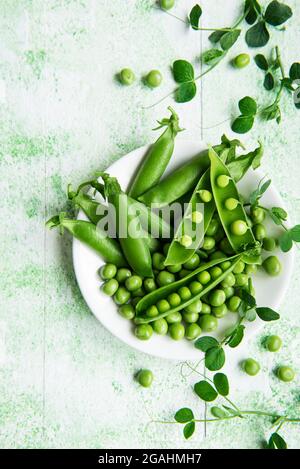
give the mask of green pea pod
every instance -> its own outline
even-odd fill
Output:
[[[59,227],[62,234],[64,229],[66,229],[76,238],[96,251],[102,258],[106,262],[111,263],[119,267],[126,266],[128,265],[122,253],[118,242],[108,237],[105,233],[100,231],[94,224],[87,221],[66,218],[66,213],[62,213],[58,216],[56,216],[47,221],[46,226],[51,229],[55,227]]]
[[[232,247],[236,252],[240,252],[248,248],[247,247],[257,245],[256,240],[249,225],[247,216],[239,197],[239,193],[235,183],[227,167],[220,159],[215,151],[211,147],[209,150],[209,155],[211,162],[211,168],[210,173],[211,181],[211,185],[216,206],[220,219],[228,239]],[[242,234],[238,235],[234,233],[232,228],[234,223],[239,221],[246,227],[246,231]],[[227,185],[224,187],[220,187],[219,179],[220,175],[226,177],[228,181]],[[236,200],[236,207],[233,209],[228,209],[226,204],[229,199]]]
[[[168,119],[166,118],[159,122],[160,126],[157,128],[167,127],[163,133],[151,147],[149,151],[143,160],[135,176],[128,194],[133,198],[137,198],[147,191],[156,184],[158,183],[164,172],[169,162],[174,150],[174,144],[176,136],[180,130],[178,117],[171,107],[169,107],[172,116]]]
[[[78,188],[77,192],[72,191],[71,187],[72,186],[68,185],[68,190],[67,192],[69,200],[72,200],[73,205],[83,210],[83,211],[92,223],[97,224],[105,215],[104,209],[100,215],[99,207],[103,204],[99,204],[96,200],[92,199],[89,195],[82,192]]]
[[[174,238],[170,245],[165,262],[165,266],[177,264],[182,264],[188,261],[203,241],[204,235],[209,225],[215,210],[215,204],[213,199],[204,205],[204,221],[201,220],[202,213],[198,214],[196,207],[197,203],[201,203],[199,196],[199,190],[206,190],[211,191],[210,176],[210,170],[208,169],[199,180],[184,214],[182,221],[178,227]],[[197,217],[199,217],[199,230],[201,229],[203,233],[201,237],[198,235],[197,245],[193,242],[195,226],[197,228]],[[193,248],[185,247],[181,241],[183,236],[188,237],[193,243]],[[195,221],[193,223],[193,217]]]
[[[128,200],[128,196],[122,191],[116,178],[110,177],[106,174],[103,173],[102,177],[104,181],[105,189],[105,193],[109,202],[115,207],[116,217],[116,226],[120,244],[121,244],[122,250],[129,264],[138,275],[145,277],[153,277],[152,266],[152,262],[147,237],[143,236],[139,218],[136,214],[130,211],[130,203]],[[135,235],[139,234],[139,236],[133,236],[130,231],[132,227],[135,227],[136,231]],[[122,219],[122,224],[119,223]]]
[[[135,323],[137,324],[148,323],[164,317],[176,311],[179,311],[185,308],[192,303],[206,295],[214,288],[223,281],[226,276],[233,270],[238,262],[243,258],[243,254],[239,254],[226,259],[227,260],[231,261],[231,266],[226,270],[216,279],[212,280],[208,284],[204,286],[203,290],[196,295],[192,296],[189,300],[183,301],[180,305],[173,308],[152,318],[146,316],[146,312],[149,307],[157,304],[158,301],[165,299],[172,293],[177,292],[181,287],[188,286],[196,277],[199,273],[223,262],[224,262],[224,258],[211,261],[202,265],[197,269],[182,279],[171,284],[160,288],[143,297],[136,305],[136,314]]]

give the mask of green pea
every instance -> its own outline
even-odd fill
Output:
[[[274,251],[276,248],[276,240],[273,238],[269,237],[265,237],[263,240],[263,249],[267,251]]]
[[[167,312],[169,309],[170,311],[170,305],[168,301],[164,299],[160,300],[159,300],[157,304],[157,308],[160,314]]]
[[[228,273],[224,280],[221,283],[222,286],[226,288],[227,287],[233,287],[235,285],[236,281],[236,279],[233,273],[229,272],[231,273]]]
[[[245,263],[242,261],[238,261],[238,262],[235,266],[233,270],[234,275],[235,274],[239,274],[244,272],[245,267]]]
[[[177,273],[181,271],[182,269],[182,265],[180,264],[174,264],[176,265],[169,266],[168,265],[167,270],[172,273]]]
[[[262,264],[263,267],[268,275],[273,276],[277,276],[281,273],[282,267],[280,262],[277,256],[270,256],[264,260]]]
[[[219,221],[213,218],[210,223],[206,231],[206,235],[211,237],[215,236],[220,226]]]
[[[125,68],[121,70],[119,76],[120,82],[124,85],[128,85],[126,86],[132,85],[135,80],[135,75],[133,71],[129,68]]]
[[[245,221],[241,220],[235,220],[231,225],[231,231],[233,235],[238,236],[242,236],[247,232],[248,228],[247,224]]]
[[[168,324],[180,323],[182,320],[182,316],[180,312],[173,312],[166,316],[166,318],[165,318]]]
[[[218,325],[218,321],[217,318],[209,314],[200,316],[199,325],[203,332],[212,332],[217,329]]]
[[[189,313],[200,313],[202,308],[202,304],[200,299],[197,299],[185,307],[185,311]]]
[[[203,203],[209,203],[212,199],[212,193],[210,191],[206,190],[200,190],[198,193],[200,198]]]
[[[228,185],[230,181],[230,177],[226,175],[221,175],[217,177],[217,181],[216,182],[218,187],[221,188],[226,188]]]
[[[166,335],[168,331],[168,325],[167,321],[163,318],[155,320],[152,324],[154,330],[157,334],[162,335]]]
[[[209,304],[205,303],[202,302],[202,305],[201,314],[207,314],[207,315],[211,313],[211,306]]]
[[[192,222],[196,224],[198,224],[202,223],[203,219],[203,214],[201,212],[197,211],[193,211],[191,215]]]
[[[146,388],[150,387],[153,381],[153,374],[150,370],[142,369],[144,370],[140,370],[137,376],[137,379],[140,385]]]
[[[135,327],[135,334],[138,339],[143,340],[149,340],[151,337],[153,333],[153,330],[150,324],[141,324]]]
[[[153,268],[160,271],[160,270],[164,270],[165,266],[164,264],[165,258],[161,253],[155,252],[152,257],[152,262]]]
[[[200,283],[204,285],[208,284],[211,280],[211,276],[209,272],[207,271],[202,271],[197,275],[197,279]]]
[[[181,300],[180,296],[176,293],[173,293],[168,296],[168,300],[172,308],[175,308],[181,304]]]
[[[258,362],[250,357],[243,362],[243,368],[246,373],[251,376],[254,376],[258,374],[260,370],[260,366]]]
[[[196,281],[194,281],[189,284],[189,288],[193,296],[197,295],[199,293],[203,290],[203,286],[200,282]]]
[[[155,282],[153,278],[146,278],[144,281],[144,287],[147,293],[149,293],[155,290],[156,290],[157,287]]]
[[[277,370],[277,375],[280,380],[284,382],[290,382],[294,379],[295,375],[295,373],[293,369],[287,366],[280,366]]]
[[[123,268],[119,268],[116,275],[116,280],[120,283],[124,283],[128,277],[129,278],[131,275],[131,271],[129,269]]]
[[[240,306],[241,302],[241,298],[238,298],[240,297],[234,295],[228,300],[227,305],[229,310],[233,312],[237,312]]]
[[[266,229],[264,225],[262,224],[255,224],[253,227],[253,233],[255,237],[258,241],[262,241],[266,236]]]
[[[236,286],[238,287],[242,287],[247,285],[248,283],[248,276],[246,274],[240,273],[242,274],[236,274],[235,278],[236,282]]]
[[[175,275],[167,271],[161,271],[158,275],[156,279],[158,284],[160,287],[165,286],[171,284],[175,282]]]
[[[135,298],[137,297],[142,298],[144,295],[145,297],[145,292],[143,288],[140,288],[132,292],[132,297]]]
[[[226,304],[223,304],[223,305],[215,307],[212,308],[212,313],[215,317],[219,318],[223,318],[228,312],[228,310]]]
[[[259,224],[263,222],[264,220],[266,215],[264,210],[263,209],[258,207],[258,208],[251,209],[250,214],[252,220],[254,224]]]
[[[227,238],[223,238],[220,243],[220,247],[221,251],[222,251],[226,254],[230,256],[235,254],[235,253],[230,243]]]
[[[167,243],[165,244],[164,244],[163,248],[163,252],[164,256],[167,256],[169,248],[171,244],[172,243]]]
[[[192,245],[193,241],[191,237],[188,235],[184,235],[180,238],[179,242],[182,246],[188,248]]]
[[[215,266],[211,268],[209,272],[210,272],[211,278],[213,280],[215,280],[220,277],[223,273],[222,269],[220,267],[216,266]]]
[[[119,285],[118,281],[114,279],[110,279],[103,284],[101,288],[103,292],[104,293],[109,296],[113,296],[115,294],[119,287]]]
[[[188,312],[184,311],[183,314],[183,318],[186,323],[196,323],[199,319],[199,314],[195,312]]]
[[[209,302],[211,306],[215,307],[220,306],[225,303],[226,299],[226,297],[224,291],[219,289],[214,289],[209,295]]]
[[[231,262],[229,261],[225,261],[220,264],[220,269],[221,267],[222,271],[227,271],[231,266]]]
[[[151,70],[147,75],[145,80],[147,85],[152,88],[156,88],[156,87],[160,86],[161,83],[163,78],[161,72],[158,70]]]
[[[174,7],[175,1],[176,0],[160,0],[160,5],[162,9],[167,10],[168,10]]]
[[[126,319],[130,320],[134,318],[135,316],[135,312],[134,307],[130,304],[131,305],[127,304],[120,306],[118,310],[121,316],[125,318]]]
[[[108,280],[114,278],[117,272],[117,267],[113,264],[106,264],[100,268],[100,275],[103,280]]]
[[[121,286],[120,286],[116,292],[114,296],[114,300],[117,305],[122,305],[126,303],[127,303],[130,298],[130,292],[125,288]]]
[[[250,57],[249,54],[245,53],[241,53],[243,54],[239,54],[233,61],[234,68],[235,67],[239,69],[243,68],[249,65],[250,61]]]
[[[224,287],[222,288],[225,294],[226,298],[227,299],[232,298],[230,297],[234,296],[235,289],[232,287]]]
[[[219,250],[216,251],[211,254],[209,259],[212,260],[217,260],[226,258],[226,254],[223,252]]]
[[[183,264],[183,268],[187,270],[192,270],[196,269],[199,265],[200,263],[200,259],[198,254],[196,252],[188,261]]]
[[[185,334],[185,327],[180,323],[173,323],[175,324],[171,324],[169,328],[169,332],[172,339],[177,341],[183,339],[183,338]]]
[[[151,305],[146,311],[146,316],[152,318],[157,317],[159,313],[158,309],[155,305]]]
[[[226,199],[224,204],[226,209],[230,211],[234,211],[237,207],[239,205],[239,201],[237,199],[233,198],[229,198],[227,199]]]
[[[132,292],[137,290],[141,288],[143,283],[142,278],[136,275],[132,275],[132,276],[127,279],[126,278],[125,285],[128,291]]]
[[[246,265],[244,270],[247,275],[251,275],[257,272],[257,265],[253,264],[248,264]]]
[[[202,331],[199,325],[195,323],[190,323],[186,328],[185,332],[185,336],[187,340],[194,340],[198,337],[199,337]]]
[[[180,279],[181,279],[188,275],[189,273],[190,275],[190,271],[186,270],[187,269],[182,269],[179,273],[178,275]]]
[[[179,287],[178,293],[180,296],[182,300],[182,301],[186,301],[190,299],[192,295],[190,289],[188,287],[184,286],[180,288]]]
[[[213,237],[205,236],[203,242],[202,249],[209,251],[214,248],[216,243],[214,238]]]
[[[268,337],[266,341],[266,348],[271,352],[275,352],[279,351],[282,345],[282,341],[280,337],[275,335],[272,335]]]

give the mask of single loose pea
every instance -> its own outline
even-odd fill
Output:
[[[167,10],[168,10],[174,7],[175,1],[176,0],[160,0],[160,5],[162,9]]]
[[[138,339],[143,340],[149,340],[151,337],[153,333],[153,330],[150,324],[141,324],[135,327],[135,334]]]
[[[143,288],[140,288],[132,292],[132,297],[134,298],[138,297],[140,298],[144,296],[145,296],[145,292]]]
[[[226,254],[223,252],[219,250],[218,250],[214,252],[210,255],[210,260],[217,260],[226,258]]]
[[[231,225],[231,232],[236,236],[242,236],[247,232],[248,228],[247,224],[245,221],[241,220],[235,220]]]
[[[250,214],[252,220],[254,224],[259,224],[263,222],[265,218],[266,215],[264,210],[262,208],[258,207],[258,208],[251,209]]]
[[[271,276],[278,276],[281,272],[282,269],[281,264],[277,256],[270,256],[264,260],[262,264],[263,267],[267,274]]]
[[[157,307],[155,305],[151,305],[146,311],[146,316],[152,318],[158,316],[159,312]]]
[[[183,339],[183,338],[185,334],[185,327],[180,323],[173,323],[175,324],[171,324],[169,328],[169,332],[172,339],[177,341]]]
[[[245,53],[241,53],[243,54],[239,54],[233,61],[233,64],[235,68],[241,69],[249,65],[250,61],[250,57],[249,54]]]
[[[218,325],[218,321],[217,318],[209,314],[208,314],[200,317],[199,324],[200,328],[205,332],[212,332],[217,329]]]
[[[199,325],[195,323],[190,323],[186,328],[185,332],[185,336],[187,340],[195,340],[201,333],[202,332],[200,327]]]
[[[226,271],[227,270],[231,267],[231,262],[229,261],[225,261],[221,263],[220,266],[222,270],[222,271]]]
[[[182,301],[186,301],[190,299],[192,295],[190,289],[188,287],[184,286],[180,288],[179,287],[178,293],[180,296],[182,300]]]
[[[226,175],[221,175],[217,177],[217,181],[216,181],[219,188],[226,188],[228,185],[230,181],[230,177]]]
[[[275,352],[279,351],[282,345],[282,341],[280,337],[275,335],[272,335],[268,337],[266,341],[266,348],[271,352]]]
[[[203,242],[202,249],[209,251],[214,248],[216,243],[214,238],[213,237],[205,236]]]
[[[234,296],[235,289],[232,287],[224,287],[222,288],[225,294],[226,298],[227,299],[232,298],[230,297]]]
[[[203,215],[202,213],[198,211],[193,211],[195,212],[192,212],[191,218],[193,223],[198,224],[202,223],[203,219]]]
[[[117,272],[117,267],[113,264],[106,264],[100,268],[100,275],[103,280],[108,280],[114,278]]]
[[[206,190],[200,190],[198,193],[200,198],[203,203],[209,203],[212,199],[212,193],[210,191]]]
[[[245,263],[242,261],[238,261],[238,262],[234,268],[233,271],[234,274],[239,274],[244,272],[245,267]]]
[[[197,275],[197,279],[200,283],[204,285],[208,284],[211,280],[211,276],[209,272],[207,271],[202,271]]]
[[[200,259],[198,254],[196,253],[194,253],[192,257],[186,262],[183,264],[183,268],[187,270],[192,270],[196,269],[199,265],[200,263]]]
[[[284,382],[290,382],[294,379],[295,375],[295,373],[293,369],[291,367],[287,366],[280,366],[277,370],[277,375],[280,380]]]
[[[155,281],[153,278],[146,278],[144,281],[144,287],[146,292],[149,293],[157,289]]]
[[[110,279],[103,284],[101,288],[103,292],[104,293],[109,296],[113,296],[115,294],[119,287],[119,284],[117,280],[115,279]]]
[[[173,293],[168,296],[168,300],[172,308],[174,308],[180,305],[181,303],[181,299],[178,293]]]
[[[186,310],[183,314],[183,318],[186,323],[195,323],[197,322],[199,318],[199,314],[194,312],[186,312]]]
[[[223,305],[215,307],[212,308],[212,313],[215,317],[219,318],[223,318],[228,312],[228,310],[226,304],[223,304]]]
[[[114,296],[114,300],[116,304],[121,305],[125,304],[130,298],[130,292],[125,288],[121,286],[120,286],[116,292]]]
[[[190,271],[186,270],[187,269],[182,269],[178,274],[179,278],[181,279],[188,275],[189,273],[190,275]]]
[[[241,298],[238,298],[240,297],[234,295],[228,300],[227,305],[229,310],[233,312],[237,312],[240,306],[241,302]]]
[[[129,68],[125,68],[121,70],[119,76],[120,81],[123,85],[127,85],[128,86],[132,85],[135,80],[135,75],[133,71]]]
[[[211,278],[213,280],[214,280],[220,277],[223,273],[222,269],[220,268],[221,267],[215,266],[211,268],[209,272],[210,272]]]
[[[116,275],[116,280],[120,283],[124,283],[128,277],[129,278],[131,275],[131,271],[129,269],[123,268],[119,268]]]
[[[185,311],[189,313],[200,313],[202,308],[202,304],[200,299],[197,299],[185,307]]]
[[[158,87],[161,83],[163,78],[161,72],[158,70],[152,70],[147,74],[146,79],[146,83],[149,87],[154,88]]]
[[[240,273],[242,274],[236,274],[235,278],[236,282],[236,286],[238,287],[242,287],[247,285],[248,283],[248,276],[246,274]]]
[[[239,204],[239,201],[237,199],[233,198],[229,198],[227,199],[226,199],[224,204],[226,209],[230,211],[232,211],[236,209]]]
[[[253,227],[253,233],[255,237],[258,241],[262,241],[266,236],[266,229],[264,225],[262,224],[255,224]]]
[[[140,385],[146,388],[150,387],[153,381],[153,374],[150,370],[142,369],[144,370],[140,370],[137,376],[137,379]]]
[[[168,301],[164,299],[157,301],[157,305],[156,305],[159,312],[160,313],[164,313],[170,310],[170,305]]]
[[[211,306],[209,304],[205,303],[202,302],[202,305],[201,314],[210,314],[211,312]]]
[[[160,287],[171,284],[174,282],[175,282],[175,275],[167,271],[161,271],[158,275],[156,279],[158,284]]]
[[[132,276],[127,279],[126,278],[125,285],[128,291],[132,292],[138,290],[142,287],[142,282],[143,284],[142,278],[136,275],[132,275]]]
[[[226,299],[226,296],[223,290],[217,289],[215,289],[210,293],[208,298],[209,300],[210,305],[214,307],[220,306],[225,303]]]
[[[188,248],[192,245],[192,238],[188,235],[183,235],[180,239],[179,241],[182,246]]]
[[[182,316],[180,312],[173,312],[166,316],[166,318],[165,318],[168,324],[180,323],[182,320]]]
[[[222,251],[226,254],[230,256],[235,254],[233,253],[235,253],[230,243],[227,238],[223,238],[220,243],[220,247],[221,251]]]
[[[258,374],[260,370],[260,366],[258,362],[250,357],[243,362],[243,368],[246,373],[251,376],[254,376]]]
[[[189,288],[193,296],[198,294],[199,293],[203,290],[203,286],[200,282],[196,281],[194,281],[189,284]]]
[[[121,316],[125,318],[126,319],[130,320],[134,318],[135,316],[135,312],[134,307],[130,304],[127,304],[120,306],[118,310]]]
[[[253,264],[248,264],[246,265],[244,270],[247,275],[251,275],[257,272],[257,265]]]
[[[159,270],[164,270],[165,266],[164,264],[165,258],[161,253],[155,252],[152,257],[152,264],[154,269]]]
[[[157,334],[162,335],[166,335],[168,331],[168,325],[167,321],[163,318],[155,320],[152,324],[154,330]]]
[[[169,266],[168,265],[167,270],[172,273],[177,273],[181,271],[182,267],[182,265],[180,264],[174,264],[176,265]]]
[[[265,237],[263,240],[263,249],[267,251],[272,251],[276,249],[276,240],[273,238],[269,237]]]
[[[230,272],[221,283],[222,286],[226,288],[227,287],[233,287],[235,285],[236,281],[236,279],[233,273]]]
[[[206,231],[206,235],[209,236],[215,236],[220,226],[218,220],[213,218],[210,223]]]

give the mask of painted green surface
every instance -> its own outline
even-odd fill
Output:
[[[203,440],[201,430],[188,442],[184,442],[178,427],[146,425],[152,418],[169,419],[177,408],[188,405],[202,412],[199,402],[188,389],[197,377],[181,377],[179,364],[144,356],[127,347],[105,331],[88,310],[76,284],[72,267],[70,238],[44,232],[44,219],[66,207],[65,189],[68,181],[75,185],[130,151],[152,140],[155,120],[162,117],[170,100],[151,110],[142,109],[172,89],[169,66],[174,58],[183,57],[195,60],[190,44],[191,38],[177,21],[153,10],[150,0],[0,0],[0,83],[0,171],[2,208],[0,243],[1,270],[0,327],[0,447],[13,448],[58,447],[122,448],[127,447],[255,448],[259,445],[269,426],[265,420],[237,421],[206,428],[207,438]],[[299,383],[300,363],[300,338],[299,251],[297,251],[294,277],[281,309],[282,321],[274,326],[269,326],[249,344],[249,355],[257,357],[262,364],[264,386],[257,391],[241,391],[239,382],[234,383],[234,397],[244,408],[259,407],[300,415]],[[242,71],[233,71],[226,61],[203,81],[197,100],[198,112],[190,105],[175,107],[179,113],[183,110],[189,137],[215,142],[224,131],[228,133],[228,125],[208,129],[235,111],[233,103],[247,93],[265,101],[270,97],[261,89],[262,75],[253,65]],[[250,146],[260,136],[267,148],[263,169],[272,177],[295,221],[300,219],[299,114],[286,99],[282,124],[257,124],[254,130],[245,140]],[[273,34],[273,44],[280,43],[284,61],[289,63],[300,59],[300,11],[297,0],[288,0],[296,12],[285,31]],[[124,66],[131,66],[140,77],[151,68],[159,68],[166,77],[160,90],[147,90],[140,81],[130,88],[122,88],[112,77]],[[202,1],[206,23],[223,26],[237,16],[239,1],[232,1],[223,18],[215,14],[224,1]],[[271,372],[278,362],[292,364],[299,377],[290,385],[278,381]],[[266,354],[260,341],[269,331],[283,337],[284,346],[279,354]],[[156,378],[151,389],[141,390],[131,377],[140,367],[152,369]],[[299,426],[285,426],[283,432],[291,447],[300,448]],[[176,12],[181,15],[192,2],[178,0]],[[237,44],[232,51],[232,58],[242,49]],[[207,38],[203,34],[202,43],[206,48]]]

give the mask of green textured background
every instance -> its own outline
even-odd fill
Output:
[[[0,0],[0,160],[1,222],[0,255],[0,446],[6,448],[135,448],[256,448],[269,433],[270,423],[264,419],[213,424],[207,428],[199,427],[192,440],[185,443],[177,426],[146,425],[152,418],[169,419],[180,406],[191,406],[202,415],[205,409],[189,390],[196,377],[181,377],[179,364],[139,354],[112,337],[92,316],[81,297],[72,268],[70,239],[44,230],[44,220],[66,206],[66,183],[77,184],[133,149],[153,140],[152,128],[156,119],[164,117],[169,100],[150,110],[142,109],[173,89],[169,66],[176,57],[188,58],[199,68],[199,54],[208,45],[206,33],[187,31],[184,25],[164,13],[154,10],[150,0]],[[244,408],[259,407],[300,416],[299,378],[289,385],[279,382],[272,372],[278,363],[289,363],[300,372],[299,253],[297,249],[295,273],[281,311],[282,319],[279,324],[269,326],[248,345],[248,354],[258,358],[263,365],[261,376],[254,384],[242,376],[244,385],[237,379],[233,386],[234,399]],[[233,71],[228,62],[224,62],[201,82],[196,101],[184,106],[175,106],[187,131],[181,138],[194,138],[216,143],[224,131],[230,135],[228,124],[208,129],[235,112],[235,101],[247,94],[267,103],[270,97],[262,88],[262,74],[253,64],[242,72]],[[283,124],[258,122],[254,130],[244,140],[250,147],[259,136],[267,146],[263,167],[281,193],[293,220],[300,219],[299,178],[299,131],[300,117],[289,98],[285,98]],[[288,0],[295,13],[285,32],[274,32],[265,52],[278,43],[286,65],[300,59],[300,4],[295,0]],[[204,12],[204,25],[221,26],[232,23],[239,13],[240,1],[236,0],[201,1]],[[165,76],[163,87],[154,91],[145,88],[139,80],[130,88],[122,88],[113,77],[123,66],[131,66],[139,77],[152,68],[159,68]],[[279,354],[266,354],[261,345],[261,338],[269,331],[280,333],[285,345]],[[141,367],[151,367],[156,377],[152,390],[141,390],[131,377]],[[291,447],[300,448],[299,426],[289,425],[282,432]],[[175,13],[184,17],[194,1],[177,1]],[[241,38],[229,54],[230,59],[247,46]]]

